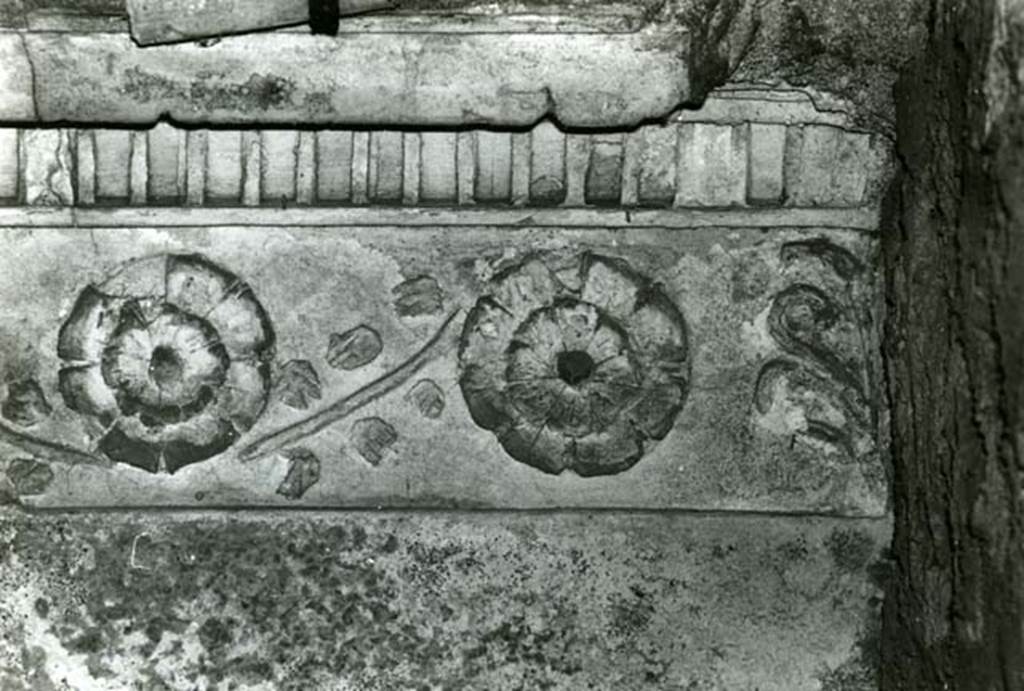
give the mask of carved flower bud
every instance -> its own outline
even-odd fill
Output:
[[[293,500],[300,499],[306,492],[310,488],[320,480],[321,466],[319,458],[312,452],[305,448],[290,449],[284,454],[289,462],[288,470],[285,478],[277,489],[277,494]]]
[[[398,435],[394,427],[379,417],[362,418],[354,423],[352,428],[353,444],[361,456],[370,464],[376,466],[380,464],[386,451],[397,441]]]
[[[322,389],[319,377],[312,363],[306,360],[290,360],[283,365],[279,371],[277,384],[278,396],[285,405],[297,409],[307,409],[313,400],[319,400],[322,395]]]
[[[425,379],[417,382],[407,394],[407,398],[412,401],[423,416],[432,419],[438,419],[445,409],[445,398],[444,393],[433,380]]]
[[[330,335],[326,358],[329,365],[335,369],[348,370],[356,369],[372,362],[380,353],[382,349],[382,341],[378,333],[373,329],[364,325],[360,325],[341,334],[334,334]]]

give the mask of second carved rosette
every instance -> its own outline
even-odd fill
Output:
[[[661,287],[632,269],[624,260],[584,253],[569,268],[549,266],[545,257],[533,256],[498,273],[491,281],[489,294],[479,299],[467,318],[460,345],[461,389],[475,423],[493,432],[507,453],[517,460],[554,475],[570,469],[582,477],[618,473],[635,465],[656,441],[668,435],[686,398],[689,367],[686,328],[681,312]]]

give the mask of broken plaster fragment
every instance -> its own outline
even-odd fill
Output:
[[[332,368],[344,370],[352,370],[366,365],[375,360],[382,350],[382,341],[378,333],[373,329],[365,325],[360,325],[341,334],[331,334],[328,345],[326,360]]]
[[[299,499],[314,485],[320,480],[321,464],[319,458],[308,449],[300,447],[286,451],[283,455],[289,460],[289,466],[286,476],[277,489],[277,494],[293,500]]]
[[[361,456],[369,463],[374,466],[379,465],[388,449],[396,443],[399,437],[393,426],[379,417],[362,418],[354,423],[352,429],[354,446]]]

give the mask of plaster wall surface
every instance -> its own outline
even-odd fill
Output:
[[[81,105],[74,127],[0,127],[0,315],[3,538],[0,675],[11,688],[464,688],[869,689],[876,683],[879,597],[888,566],[887,413],[879,402],[877,232],[881,196],[891,166],[887,141],[815,91],[734,84],[712,93],[700,110],[679,110],[694,61],[681,59],[663,20],[638,32],[624,11],[549,37],[530,35],[584,71],[552,71],[577,92],[537,106],[528,94],[493,102],[487,80],[451,87],[453,98],[412,105],[377,87],[409,66],[399,58],[362,84],[387,113],[285,95],[267,107],[217,101],[249,72],[222,72],[217,90],[202,87],[190,62],[255,50],[254,37],[140,53],[119,34],[34,33],[21,47],[38,84],[27,121],[59,119]],[[192,98],[169,87],[136,103],[118,80],[163,51]],[[616,45],[633,55],[616,76],[645,97],[627,102],[581,86]],[[63,45],[70,65],[95,47],[113,72],[70,83],[72,72],[33,51],[33,41]],[[384,35],[381,45],[424,43],[431,58],[480,46],[478,37],[440,39],[436,30]],[[167,108],[192,108],[196,128],[151,123]],[[309,37],[282,31],[266,38],[297,46],[296,66],[311,58]],[[461,97],[494,109],[496,116],[467,117]],[[266,128],[298,118],[314,128]],[[496,42],[521,40],[503,23]]]

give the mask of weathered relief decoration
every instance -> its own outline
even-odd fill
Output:
[[[557,274],[537,255],[496,274],[488,294],[480,299],[467,318],[459,350],[462,366],[460,385],[474,422],[496,434],[506,452],[517,460],[554,475],[569,469],[584,477],[622,472],[637,463],[651,444],[667,435],[686,398],[688,375],[686,328],[681,313],[661,288],[633,270],[624,260],[586,253]]]
[[[818,228],[645,229],[641,234],[599,229],[339,226],[334,233],[315,228],[174,227],[10,230],[0,273],[0,487],[35,506],[266,506],[530,508],[575,507],[877,513],[885,510],[885,471],[875,437],[880,424],[869,401],[878,379],[870,310],[876,297],[870,261],[877,244],[867,234]]]
[[[97,449],[108,458],[154,472],[171,472],[221,453],[254,424],[266,405],[270,380],[268,361],[273,357],[275,337],[268,316],[248,286],[241,279],[199,255],[178,254],[149,257],[127,263],[103,284],[85,286],[60,330],[57,353],[63,364],[59,374],[60,390],[67,407],[96,420]]]
[[[872,400],[872,359],[867,349],[871,341],[871,317],[859,284],[866,270],[864,264],[847,250],[823,239],[786,243],[781,249],[780,257],[785,269],[804,269],[803,274],[775,295],[768,317],[769,332],[785,355],[768,360],[761,371],[756,385],[755,406],[761,418],[770,418],[799,437],[822,446],[840,451],[853,459],[872,452],[876,445],[877,412]]]

